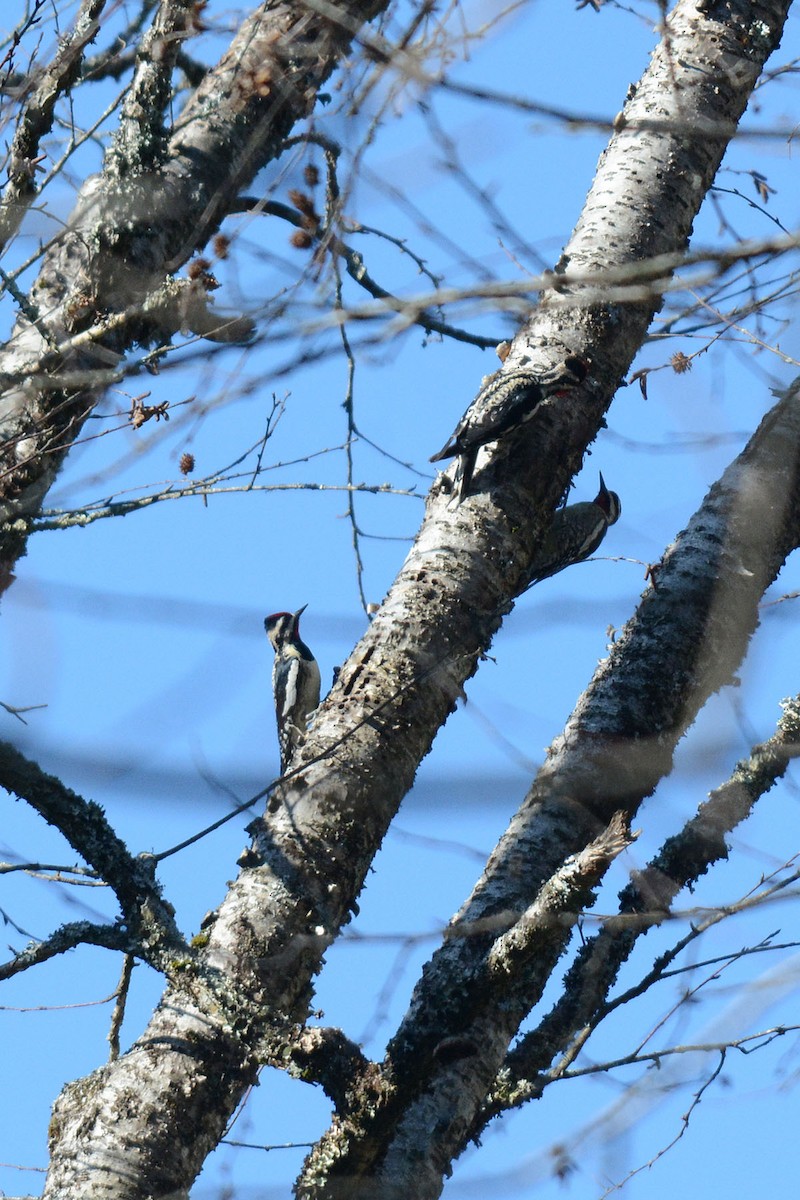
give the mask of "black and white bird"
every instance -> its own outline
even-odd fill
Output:
[[[320,670],[312,653],[299,635],[299,619],[307,605],[293,613],[279,612],[266,617],[264,623],[267,635],[275,651],[272,679],[280,755],[280,772],[284,773],[298,747],[305,738],[308,718],[320,704]]]
[[[618,520],[621,514],[621,502],[618,494],[608,489],[600,472],[600,491],[593,501],[576,503],[556,512],[549,532],[532,566],[529,586],[558,573],[567,567],[589,557],[601,544],[608,528]]]
[[[560,394],[580,385],[587,376],[587,362],[576,356],[567,356],[561,364],[548,370],[538,370],[526,367],[498,371],[483,387],[442,449],[429,459],[432,463],[458,455],[459,461],[454,487],[454,505],[458,504],[469,492],[478,450],[529,419],[539,403],[547,397]]]

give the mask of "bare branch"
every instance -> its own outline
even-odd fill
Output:
[[[791,392],[765,419],[743,454],[730,466],[664,560],[658,578],[596,674],[470,898],[455,920],[455,929],[477,930],[477,936],[447,939],[421,976],[409,1012],[390,1046],[385,1069],[393,1081],[390,1103],[405,1112],[401,1126],[394,1130],[381,1109],[380,1120],[362,1116],[381,1147],[361,1142],[358,1157],[389,1153],[394,1170],[405,1171],[411,1138],[418,1144],[435,1125],[437,1146],[461,1141],[487,1090],[486,1072],[495,1054],[498,1068],[518,1024],[539,997],[568,937],[569,925],[539,950],[528,970],[513,979],[500,1016],[485,1009],[484,960],[491,952],[492,934],[479,935],[483,924],[522,912],[569,855],[580,852],[618,809],[632,819],[640,803],[670,769],[674,747],[706,698],[732,677],[757,623],[759,599],[800,537],[800,398]],[[443,1039],[461,1047],[457,1091],[447,1060],[442,1067],[435,1049]],[[345,1152],[341,1169],[358,1173],[360,1166]]]
[[[548,397],[527,427],[480,451],[473,492],[455,514],[447,508],[446,480],[434,484],[420,534],[391,591],[316,717],[293,771],[278,783],[235,880],[187,954],[161,960],[169,983],[150,1024],[128,1053],[63,1093],[54,1112],[49,1197],[97,1180],[120,1197],[185,1193],[265,1061],[278,1062],[309,1013],[312,977],[353,910],[370,864],[425,752],[526,581],[555,506],[598,430],[683,254],[695,216],[769,51],[779,40],[787,4],[733,0],[710,15],[693,0],[680,0],[646,74],[617,123],[583,216],[545,295],[510,348],[510,369],[581,355],[592,368],[567,405]],[[482,878],[425,973],[382,1068],[330,1036],[352,1089],[338,1077],[331,1088],[348,1114],[313,1151],[299,1184],[299,1195],[434,1197],[507,1053],[509,1041],[541,990],[591,889],[626,837],[627,820],[670,765],[675,744],[705,699],[736,670],[755,623],[761,594],[800,535],[800,402],[785,398],[667,556],[639,612],[599,671]],[[304,113],[370,10],[310,0],[304,5],[261,6],[187,104],[172,134],[163,169],[118,181],[112,164],[84,189],[70,232],[45,260],[38,285],[50,314],[47,333],[62,347],[90,327],[144,303],[230,211],[233,196],[282,145],[293,120]],[[99,387],[134,340],[149,344],[160,332],[156,321],[103,331],[103,343],[72,347],[39,395],[13,394],[3,431],[7,576],[68,444],[74,443]],[[6,377],[16,379],[41,358],[47,341],[21,319]],[[389,62],[376,37],[363,35],[380,68]],[[654,285],[637,274],[643,261],[663,268]],[[606,264],[623,279],[615,294],[606,290]],[[136,1107],[136,1129],[118,1119]],[[415,317],[407,305],[397,323]]]
[[[195,0],[162,0],[157,9],[154,21],[142,40],[136,56],[134,76],[123,106],[118,127],[107,163],[107,169],[122,176],[155,170],[162,165],[167,152],[168,138],[162,120],[172,92],[172,73],[184,39],[192,35],[191,17],[196,7]]]
[[[346,271],[352,279],[375,299],[383,301],[391,311],[402,313],[406,311],[408,303],[385,289],[373,279],[366,266],[363,256],[331,232],[315,227],[310,229],[302,213],[282,203],[243,195],[234,204],[231,211],[253,212],[276,216],[307,232],[311,241],[325,247],[344,261]],[[471,333],[444,321],[426,310],[418,310],[416,305],[411,301],[414,312],[413,322],[429,332],[483,348],[494,348],[501,337],[488,337]]]
[[[174,911],[166,904],[154,879],[153,861],[147,856],[134,858],[114,832],[97,804],[83,799],[22,755],[8,743],[0,742],[0,783],[10,792],[24,800],[62,833],[68,841],[109,884],[115,892],[128,926],[128,934],[114,945],[134,946],[151,963],[163,967],[167,959],[187,950],[174,922]],[[61,953],[66,947],[63,935],[54,935],[58,948],[51,953]],[[68,928],[80,932],[82,925]]]
[[[0,979],[9,979],[35,965],[41,964],[82,944],[94,945],[118,951],[125,950],[130,940],[126,932],[120,927],[108,925],[102,926],[86,921],[81,921],[62,926],[45,940],[32,942],[23,950],[6,963],[0,965]]]
[[[174,127],[163,168],[120,177],[112,155],[103,173],[85,184],[68,228],[46,256],[35,291],[49,338],[60,344],[81,329],[142,304],[211,235],[237,195],[262,165],[278,154],[292,125],[311,110],[319,87],[330,74],[350,40],[350,23],[357,26],[380,10],[383,0],[353,0],[353,5],[319,15],[291,5],[260,6],[241,27],[230,48],[189,100]],[[35,512],[61,464],[66,449],[94,406],[98,390],[108,383],[101,370],[94,381],[74,392],[55,386],[33,395],[21,388],[5,397],[1,430],[4,511],[15,516]],[[104,337],[102,349],[94,344],[72,352],[59,368],[94,371],[112,356],[115,361],[134,340],[146,342],[153,338],[152,324],[145,319],[140,325],[126,324]],[[0,374],[12,379],[42,356],[43,332],[22,318]],[[12,564],[24,549],[25,535],[20,529],[5,533],[0,561],[0,590],[10,582]],[[163,77],[143,66],[142,80],[162,89]],[[202,163],[202,170],[185,170],[187,163]],[[166,20],[176,11],[163,5]]]
[[[661,851],[621,894],[620,917],[606,920],[603,930],[583,945],[565,979],[563,995],[535,1030],[525,1036],[509,1055],[474,1131],[476,1135],[495,1114],[539,1095],[548,1082],[563,1076],[591,1033],[610,1011],[631,998],[628,992],[609,1006],[606,999],[622,963],[628,959],[636,941],[648,930],[668,918],[671,902],[684,887],[697,881],[712,863],[728,856],[724,837],[749,815],[754,803],[784,774],[790,760],[800,754],[800,696],[786,702],[774,736],[754,749],[750,757],[737,765],[730,779],[712,794],[678,836],[668,839]],[[639,993],[663,976],[669,960],[661,959],[637,989]],[[565,1054],[555,1071],[546,1070],[557,1053]]]
[[[120,1049],[119,1036],[123,1020],[135,962],[134,955],[126,954],[124,959],[122,972],[116,994],[116,1000],[108,1036],[110,1049],[108,1058],[113,1062],[119,1057]]]
[[[62,39],[53,61],[39,80],[20,117],[12,144],[7,183],[0,201],[0,251],[19,227],[28,207],[36,195],[35,172],[41,140],[50,131],[57,101],[72,85],[78,77],[84,50],[97,34],[100,16],[107,0],[82,0],[72,31]]]
[[[46,708],[48,704],[42,704],[23,706],[18,706],[10,705],[4,702],[0,701],[0,705],[11,715],[17,718],[23,724],[28,725],[22,714],[25,713]]]

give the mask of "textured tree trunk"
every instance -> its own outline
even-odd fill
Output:
[[[21,316],[0,360],[0,516],[0,592],[13,579],[13,565],[25,550],[29,517],[36,514],[70,447],[103,391],[125,375],[124,354],[135,345],[156,346],[185,325],[199,334],[226,338],[224,318],[213,320],[196,288],[177,289],[171,276],[205,243],[231,209],[241,189],[281,151],[287,133],[313,109],[319,87],[330,76],[361,24],[382,10],[383,3],[322,5],[263,4],[244,22],[227,53],[191,96],[171,134],[162,127],[172,66],[195,4],[183,1],[161,6],[153,30],[145,39],[115,140],[101,173],[85,182],[64,234],[47,253],[30,297],[35,309]],[[0,212],[7,222],[22,206],[16,192]]]
[[[520,1022],[537,998],[596,882],[628,839],[628,821],[671,764],[673,747],[707,696],[735,672],[755,623],[758,598],[798,539],[798,405],[789,398],[767,421],[668,555],[657,584],[596,677],[422,980],[382,1067],[368,1063],[334,1031],[300,1033],[323,952],[347,922],[376,850],[432,741],[526,580],[552,510],[592,439],[660,301],[652,280],[668,278],[768,55],[778,45],[788,3],[684,3],[673,12],[651,64],[622,113],[555,281],[512,345],[511,363],[559,361],[568,351],[591,359],[590,379],[564,403],[550,399],[521,435],[480,454],[474,494],[454,510],[440,481],[434,485],[419,535],[386,601],[322,707],[293,774],[280,786],[270,813],[255,822],[241,871],[201,941],[167,965],[168,988],[146,1031],[122,1058],[64,1089],[54,1111],[46,1197],[141,1199],[185,1194],[262,1062],[289,1065],[301,1076],[323,1082],[338,1108],[332,1128],[309,1157],[298,1190],[303,1197],[433,1198],[476,1125]],[[71,440],[134,336],[148,336],[140,305],[218,224],[240,188],[279,147],[292,122],[306,113],[353,30],[328,21],[326,4],[298,15],[294,5],[259,9],[184,111],[159,163],[146,163],[126,121],[103,173],[85,186],[71,229],[45,262],[36,295],[45,319],[22,324],[0,370],[57,377],[10,393],[3,412],[6,455],[2,511],[15,521],[0,547],[7,574],[24,548],[27,516],[37,510]],[[49,366],[48,338],[60,344],[105,312],[133,307],[138,315],[101,341],[78,345]],[[291,56],[310,26],[325,54]],[[754,545],[751,523],[768,519],[771,533]],[[64,387],[57,374],[67,371],[86,380]],[[377,9],[349,12],[355,26]],[[779,469],[782,492],[770,490]]]

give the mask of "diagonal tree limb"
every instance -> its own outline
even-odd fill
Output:
[[[163,898],[154,878],[153,863],[149,857],[135,858],[114,832],[99,805],[83,799],[7,743],[0,741],[0,784],[8,791],[24,800],[50,824],[59,830],[69,843],[110,886],[118,899],[127,930],[123,944],[129,949],[135,948],[145,960],[161,970],[177,956],[186,955],[189,951],[175,924],[173,909]]]
[[[164,125],[164,118],[172,93],[172,75],[184,40],[192,36],[192,20],[196,10],[195,0],[162,0],[136,54],[134,75],[121,110],[119,121],[107,162],[107,169],[119,176],[138,175],[156,170],[163,165],[168,153],[168,133]]]
[[[42,140],[51,130],[57,100],[78,80],[84,50],[93,40],[99,29],[99,20],[107,0],[82,0],[72,30],[60,40],[59,48],[52,61],[40,77],[19,118],[11,146],[6,185],[0,198],[0,254],[18,229],[37,192],[35,181],[35,164]]]
[[[32,941],[21,951],[17,953],[7,962],[0,964],[0,980],[10,979],[33,966],[41,964],[80,945],[92,945],[119,951],[128,950],[130,939],[126,931],[118,926],[100,925],[87,921],[79,921],[63,925],[42,941]]]
[[[266,163],[279,155],[289,129],[312,110],[318,89],[348,49],[354,29],[383,9],[383,0],[327,5],[325,15],[280,0],[259,6],[242,25],[227,52],[191,96],[172,131],[162,160],[155,164],[127,123],[127,132],[107,156],[102,173],[85,182],[66,231],[46,255],[30,298],[39,316],[35,322],[21,315],[0,363],[0,378],[22,377],[49,352],[52,370],[93,373],[116,362],[137,340],[145,344],[161,334],[151,320],[127,321],[97,343],[61,355],[50,350],[107,315],[141,304],[205,242],[231,208],[238,193]],[[14,561],[25,551],[27,532],[14,518],[36,513],[66,454],[106,383],[101,372],[96,387],[89,382],[79,388],[11,388],[0,400],[0,585],[2,591],[11,581]],[[152,72],[143,62],[134,82],[159,106],[163,97],[164,72]],[[177,28],[184,5],[163,5],[158,11]]]
[[[394,587],[319,713],[293,779],[282,786],[282,807],[267,821],[256,823],[253,849],[208,933],[208,946],[182,978],[175,976],[143,1037],[107,1072],[94,1074],[78,1093],[68,1088],[57,1104],[48,1197],[92,1181],[93,1195],[138,1196],[168,1192],[190,1182],[252,1077],[259,1045],[269,1032],[272,1011],[302,1021],[324,950],[347,919],[376,849],[434,736],[526,577],[546,520],[601,422],[611,393],[639,344],[658,300],[612,310],[597,292],[544,301],[514,352],[518,362],[529,352],[560,359],[565,348],[592,355],[591,383],[566,404],[550,403],[527,433],[494,450],[477,483],[485,492],[469,498],[454,514],[434,488],[423,528]],[[684,249],[690,226],[768,53],[778,43],[787,5],[733,2],[711,18],[683,0],[637,94],[675,117],[647,135],[647,157],[621,131],[609,147],[568,254],[576,260],[617,261]],[[558,747],[546,769],[553,776],[551,805],[532,797],[523,818],[536,808],[546,817],[533,833],[519,826],[519,855],[505,842],[491,864],[492,872],[522,866],[522,912],[568,854],[590,843],[615,810],[634,806],[634,784],[611,754],[610,765],[620,772],[607,795],[597,796],[596,770],[605,766],[597,737],[599,762],[586,757],[568,782],[576,802],[561,796],[555,775],[568,747]],[[366,1186],[407,1197],[439,1194],[442,1173],[462,1147],[461,1133],[444,1119],[436,1146],[411,1104],[407,1121],[368,1130],[374,1162],[385,1163]],[[435,1046],[448,1031],[447,1013],[436,1036],[427,981],[391,1050],[403,1095],[418,1096]],[[304,1186],[319,1195],[350,1187],[346,1138],[313,1158]],[[708,568],[687,546],[695,590],[686,599],[707,609]],[[148,1108],[160,1119],[119,1126],[120,1113],[142,1101],[142,1080],[147,1079]],[[462,1133],[481,1099],[471,1090],[473,1059],[466,1060]],[[642,720],[651,734],[659,712],[657,679],[651,676]],[[598,711],[612,716],[613,686],[597,697],[569,736]],[[488,1085],[502,1062],[495,1053],[478,1061]],[[488,887],[464,910],[491,906],[501,893]],[[758,23],[759,40],[742,43],[741,21]],[[666,744],[650,769],[654,780],[671,755]],[[445,1001],[458,991],[462,978],[444,978]],[[413,1045],[423,1048],[418,1071],[411,1062]],[[691,120],[700,120],[703,136],[691,137]],[[213,187],[208,210],[211,222],[218,207]],[[437,962],[428,976],[443,978]],[[675,70],[682,88],[672,93]]]
[[[800,754],[800,697],[785,701],[775,734],[768,741],[755,747],[748,758],[739,762],[728,781],[713,791],[680,833],[670,838],[644,870],[636,873],[620,897],[620,916],[606,921],[602,930],[582,946],[565,978],[563,995],[535,1030],[525,1036],[508,1055],[487,1103],[483,1107],[471,1135],[475,1137],[494,1115],[539,1096],[547,1084],[569,1066],[590,1035],[610,1009],[606,999],[622,964],[628,959],[636,941],[651,928],[666,919],[672,902],[683,888],[697,881],[713,863],[728,857],[726,835],[749,816],[755,803],[783,776],[790,762]],[[547,1070],[557,1054],[564,1055],[556,1071]]]
[[[788,554],[800,544],[800,392],[792,391],[767,415],[746,449],[729,467],[668,552],[651,587],[584,694],[469,899],[451,923],[453,933],[427,964],[400,1028],[388,1047],[381,1106],[365,1106],[353,1150],[337,1125],[319,1146],[320,1161],[337,1160],[332,1175],[356,1197],[360,1177],[366,1192],[385,1183],[390,1195],[435,1196],[442,1185],[440,1172],[465,1143],[478,1117],[489,1071],[500,1068],[510,1039],[542,992],[569,938],[569,928],[540,947],[539,956],[510,981],[500,1012],[488,1012],[485,976],[497,930],[523,911],[560,871],[567,856],[581,853],[618,810],[632,820],[639,806],[671,768],[675,747],[708,697],[734,677],[758,621],[758,603]],[[458,1064],[457,1104],[449,1063],[443,1069],[436,1052],[442,1039],[459,1039],[475,1046],[476,1053]],[[300,1195],[327,1195],[317,1184],[316,1151],[310,1157]],[[491,1032],[500,1027],[508,1037],[503,1047]]]

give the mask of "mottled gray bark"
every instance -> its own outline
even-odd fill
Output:
[[[523,1037],[507,1056],[502,1069],[470,1132],[475,1138],[493,1117],[539,1096],[550,1081],[564,1077],[594,1029],[611,1012],[661,978],[674,962],[682,940],[659,960],[634,988],[608,999],[619,970],[642,935],[668,918],[671,905],[682,889],[697,882],[712,864],[728,857],[727,835],[749,816],[758,800],[783,776],[790,762],[800,756],[800,696],[782,703],[783,710],[775,735],[738,763],[730,778],[711,794],[678,834],[669,838],[643,871],[637,871],[620,895],[620,914],[605,921],[599,933],[584,942],[565,977],[561,996],[535,1029]]]
[[[280,786],[273,811],[255,823],[241,873],[194,952],[167,965],[168,988],[146,1032],[120,1060],[65,1089],[55,1108],[46,1196],[138,1198],[178,1194],[190,1184],[261,1062],[277,1062],[307,1016],[313,978],[325,949],[347,921],[372,859],[425,753],[527,577],[550,512],[579,463],[659,304],[643,266],[636,292],[612,297],[584,273],[639,266],[649,255],[681,255],[699,207],[768,54],[778,43],[788,3],[693,4],[683,0],[619,124],[562,263],[558,289],[547,294],[512,347],[513,364],[559,362],[566,350],[591,357],[590,380],[564,403],[550,399],[525,430],[480,454],[474,494],[453,512],[439,484],[431,492],[423,527],[394,586],[321,710],[293,775]],[[786,490],[796,499],[797,416],[793,400],[781,408],[668,557],[653,592],[587,693],[443,946],[426,971],[382,1069],[330,1038],[349,1084],[329,1087],[339,1106],[333,1129],[310,1157],[299,1188],[303,1196],[435,1197],[495,1080],[519,1021],[534,1001],[578,911],[624,837],[624,822],[669,766],[675,742],[707,695],[734,671],[756,621],[756,601],[799,533],[781,505],[757,509],[774,531],[755,546],[741,512],[753,521],[751,479],[768,486],[761,455],[784,472]],[[313,66],[301,61],[296,82],[270,109],[276,76],[258,65],[271,60],[267,15],[291,38],[296,22],[322,20],[288,7],[260,11],[184,113],[154,178],[109,159],[107,171],[85,189],[74,228],[40,282],[41,309],[56,312],[50,332],[57,342],[70,334],[63,307],[81,286],[121,308],[145,295],[192,251],[187,229],[211,230],[234,192],[280,143],[291,117],[311,101],[302,81]],[[11,516],[34,512],[60,460],[64,421],[79,422],[92,402],[92,385],[67,397],[55,390],[17,396],[6,411],[6,434],[31,438],[30,455],[5,496]],[[678,659],[660,615],[672,606],[689,632]],[[42,355],[41,330],[30,326],[14,370]],[[4,548],[8,565],[23,545],[24,519]],[[93,371],[98,359],[83,351],[63,365]],[[332,59],[345,37],[325,26]],[[113,358],[128,344],[128,333],[102,351]],[[55,441],[45,454],[38,439],[45,426]],[[66,290],[51,270],[70,265]],[[309,1070],[325,1078],[323,1061]]]
[[[544,509],[553,504],[596,431],[609,394],[639,345],[658,303],[649,282],[646,256],[681,255],[691,224],[744,108],[768,49],[777,45],[787,6],[738,4],[703,13],[685,2],[672,13],[664,40],[622,114],[564,258],[562,290],[546,295],[511,350],[514,365],[571,352],[592,358],[591,383],[561,402],[550,401],[519,436],[484,452],[485,470],[476,478],[476,494],[451,515],[435,495],[415,547],[357,654],[346,666],[324,712],[352,719],[387,700],[386,676],[405,688],[392,729],[398,799],[410,781],[415,755],[406,769],[403,739],[412,724],[423,730],[438,725],[495,629],[501,612],[526,575]],[[734,507],[754,499],[731,478],[708,500],[716,522],[700,554],[692,553],[693,530],[674,568],[694,580],[695,625],[677,637],[684,614],[664,627],[664,639],[646,619],[623,679],[618,649],[569,726],[560,752],[553,755],[459,919],[467,928],[495,913],[522,913],[566,856],[586,845],[618,807],[631,814],[671,765],[673,746],[707,696],[731,677],[756,624],[756,601],[798,539],[771,488],[769,468],[763,476],[776,538],[748,544]],[[501,1066],[503,1033],[481,1008],[487,938],[450,938],[426,970],[386,1059],[383,1090],[370,1077],[357,1112],[341,1116],[309,1160],[299,1191],[305,1196],[371,1195],[437,1196],[452,1158],[462,1149],[485,1092],[485,1079]],[[561,937],[538,957],[535,971],[505,998],[519,1022],[536,999],[565,942]],[[778,421],[780,446],[766,452],[782,489],[796,487],[794,416]],[[354,764],[349,751],[377,736],[363,728],[346,740],[353,774],[337,791],[353,807],[358,778],[368,780],[374,760],[369,753]],[[360,842],[392,801],[386,784],[353,818]],[[608,300],[599,276],[607,268],[628,288],[626,301]],[[465,1050],[456,1067],[442,1067],[436,1046],[459,1038]],[[312,787],[291,794],[303,830],[311,824]],[[739,575],[737,531],[755,565],[752,579]],[[715,580],[718,559],[731,567],[728,593]],[[404,630],[411,631],[402,658],[386,656]],[[324,719],[306,753],[323,750]],[[581,754],[573,760],[566,749],[580,733]],[[324,789],[337,793],[335,775],[327,768]],[[644,654],[652,638],[666,660]],[[731,549],[716,543],[730,522]],[[362,709],[343,708],[344,697],[361,700]],[[638,675],[635,665],[641,653],[650,670]],[[681,610],[688,598],[685,584],[675,603]],[[758,497],[752,520],[765,515]],[[583,274],[595,274],[596,284],[581,283]],[[316,785],[315,767],[304,778]]]
[[[793,393],[768,415],[742,455],[733,462],[666,555],[639,608],[601,664],[492,857],[472,896],[451,923],[452,933],[427,966],[402,1025],[389,1046],[384,1068],[392,1082],[391,1103],[400,1116],[393,1136],[379,1112],[374,1122],[381,1179],[387,1178],[396,1196],[405,1185],[413,1196],[437,1196],[441,1183],[437,1176],[479,1126],[487,1072],[499,1068],[511,1038],[540,996],[570,936],[568,921],[551,927],[526,965],[498,993],[489,967],[495,951],[492,921],[508,926],[550,887],[568,856],[578,854],[619,811],[630,821],[670,768],[676,746],[709,696],[733,678],[758,622],[758,602],[791,551],[800,545],[800,398]],[[475,1047],[457,1066],[459,1104],[453,1106],[453,1068],[443,1068],[436,1052],[442,1039],[457,1036]],[[485,1035],[503,1022],[510,1033],[504,1049]]]
[[[25,550],[29,516],[37,512],[71,445],[103,390],[123,376],[123,356],[132,346],[160,344],[185,324],[204,337],[226,322],[211,320],[192,289],[185,289],[198,308],[197,321],[170,289],[149,313],[142,308],[209,237],[257,171],[278,154],[288,133],[313,107],[319,87],[332,72],[360,24],[382,10],[382,0],[313,8],[280,1],[259,6],[240,28],[227,53],[193,93],[171,133],[162,128],[171,66],[184,41],[192,3],[176,0],[159,8],[152,34],[146,38],[116,138],[101,173],[85,182],[64,234],[47,253],[27,306],[0,358],[0,582],[0,592],[12,579],[13,564]],[[96,337],[86,338],[86,330],[97,327]]]
[[[83,54],[98,32],[101,15],[105,7],[105,0],[82,0],[72,30],[62,38],[54,59],[36,81],[18,119],[10,150],[7,178],[0,200],[0,253],[18,229],[37,193],[35,168],[42,140],[51,130],[57,101],[77,80]]]
[[[101,807],[78,796],[57,779],[48,775],[6,742],[0,742],[0,786],[20,798],[63,834],[66,840],[113,890],[119,904],[122,919],[113,925],[97,925],[87,921],[76,922],[62,927],[48,939],[32,943],[0,967],[0,979],[8,978],[80,944],[94,944],[135,952],[157,970],[167,970],[176,957],[183,958],[190,952],[175,924],[173,907],[164,900],[155,881],[155,861],[148,856],[133,857],[110,826]]]

